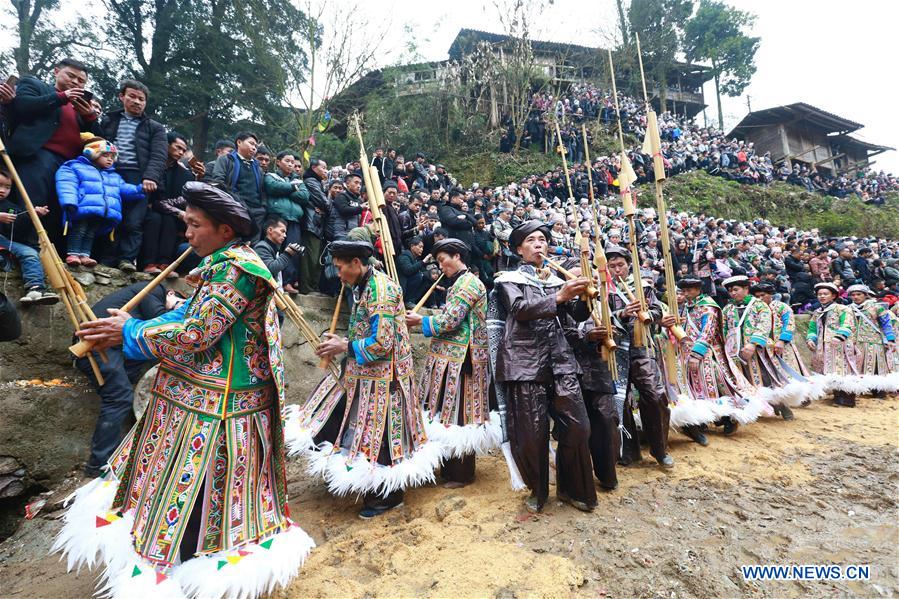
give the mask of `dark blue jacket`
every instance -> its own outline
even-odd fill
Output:
[[[10,155],[18,157],[32,157],[49,140],[60,124],[60,108],[64,103],[55,88],[31,76],[25,76],[16,85],[16,96],[6,111],[9,127],[11,131],[8,145]],[[95,121],[88,122],[76,113],[80,131],[91,131]]]
[[[69,219],[67,207],[73,207],[78,210],[72,220],[77,220],[87,217],[98,217],[104,220],[100,230],[101,234],[112,230],[122,220],[122,200],[131,201],[145,198],[141,186],[126,183],[118,173],[112,168],[100,170],[84,155],[63,164],[56,174],[56,186],[60,205],[63,209],[63,223]]]

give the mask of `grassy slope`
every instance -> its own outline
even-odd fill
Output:
[[[674,177],[665,184],[665,195],[670,207],[674,209],[707,214],[722,218],[750,221],[760,218],[769,220],[774,224],[806,229],[819,228],[824,235],[874,235],[894,239],[899,233],[899,194],[889,194],[885,206],[868,206],[854,198],[840,199],[809,193],[796,186],[777,182],[769,187],[743,185],[701,172],[694,172]],[[561,164],[559,157],[526,150],[518,158],[495,152],[487,152],[447,158],[447,163],[463,185],[467,186],[476,180],[483,186],[504,184],[518,180],[527,174],[542,173]]]

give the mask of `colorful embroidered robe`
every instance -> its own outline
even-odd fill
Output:
[[[486,288],[477,276],[466,270],[458,275],[447,291],[445,307],[436,314],[422,319],[422,332],[430,341],[427,360],[420,381],[420,403],[424,411],[429,438],[440,441],[446,446],[447,454],[459,457],[473,451],[483,453],[497,446],[499,439],[491,437],[485,428],[483,435],[477,435],[475,429],[485,427],[490,421],[488,356],[486,322],[487,300]],[[457,427],[468,427],[468,434]]]
[[[297,419],[300,432],[297,440],[291,440],[292,453],[310,452],[312,473],[323,475],[331,491],[338,495],[353,493],[380,493],[384,495],[399,489],[433,479],[433,470],[439,463],[438,447],[429,447],[417,398],[411,344],[405,320],[405,310],[401,287],[383,273],[370,267],[353,291],[355,300],[348,327],[349,350],[344,371],[339,381],[328,374],[299,409]]]
[[[805,377],[810,376],[811,372],[805,364],[797,348],[793,342],[796,329],[795,316],[791,307],[786,303],[773,299],[769,305],[772,315],[772,337],[774,341],[780,341],[784,343],[783,359],[793,371]],[[776,361],[772,355],[772,360]]]
[[[852,334],[855,327],[855,318],[852,310],[847,306],[835,303],[820,307],[812,313],[808,329],[807,340],[816,346],[812,360],[812,370],[821,374],[839,377],[845,377],[857,374],[854,362],[854,353],[852,349]]]
[[[860,305],[854,304],[850,306],[855,318],[855,325],[852,338],[856,356],[856,367],[859,374],[866,375],[885,375],[893,372],[892,356],[887,355],[887,343],[896,341],[896,334],[892,326],[890,315],[888,310],[873,299],[868,299]]]
[[[203,511],[197,554],[207,554],[262,540],[289,527],[281,408],[284,400],[280,332],[273,299],[274,282],[267,268],[249,247],[231,244],[204,258],[198,270],[201,282],[192,299],[181,308],[150,321],[127,320],[123,333],[125,355],[132,359],[158,358],[160,362],[147,411],[110,462],[120,482],[112,509],[136,513],[132,534],[138,552],[151,562],[165,567],[174,563],[189,518],[198,500]]]
[[[772,320],[771,311],[765,303],[751,296],[746,296],[740,304],[732,302],[723,308],[722,315],[726,354],[735,362],[742,365],[742,371],[751,384],[757,387],[777,387],[780,382],[767,360],[763,349],[767,346],[772,328]],[[740,350],[748,343],[756,345],[756,352],[748,361],[744,361],[739,355]]]
[[[693,396],[697,399],[714,400],[727,397],[732,398],[735,403],[742,403],[741,396],[750,392],[751,387],[739,368],[725,350],[722,334],[722,312],[715,300],[708,295],[702,294],[693,300],[686,302],[684,314],[685,330],[693,343],[689,351],[683,353],[683,358],[687,365],[691,354],[700,358],[699,366],[685,368]]]

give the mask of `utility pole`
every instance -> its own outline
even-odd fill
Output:
[[[752,96],[748,95],[746,97],[747,108],[749,113],[753,112],[752,111],[751,106],[751,97]]]

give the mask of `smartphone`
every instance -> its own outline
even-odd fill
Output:
[[[6,79],[5,84],[13,88],[17,85],[18,79],[19,78],[15,75],[11,75]]]
[[[88,103],[92,100],[94,96],[93,93],[87,90],[83,90],[82,94],[81,99]]]
[[[188,161],[188,166],[193,167],[201,161],[194,155],[192,155]]]

